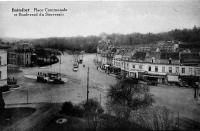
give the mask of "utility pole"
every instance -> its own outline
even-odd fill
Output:
[[[29,96],[28,90],[28,86],[27,89],[27,105],[28,103],[28,94]]]
[[[89,68],[88,66],[87,79],[87,102],[88,104],[88,100],[89,90]]]
[[[59,68],[59,73],[61,73],[61,53],[60,55],[59,58],[60,56]]]
[[[179,110],[178,112],[178,131],[179,129]]]
[[[101,91],[100,93],[100,106],[101,104]]]

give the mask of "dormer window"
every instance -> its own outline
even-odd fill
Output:
[[[153,56],[152,58],[152,63],[156,62],[155,61],[155,58]]]
[[[170,57],[169,59],[169,64],[173,63],[172,62],[172,59]]]

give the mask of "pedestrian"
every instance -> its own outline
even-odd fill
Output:
[[[196,82],[193,86],[194,92],[194,98],[196,101],[197,95],[197,89]]]
[[[198,97],[200,96],[200,82],[197,82],[197,97]],[[197,98],[197,99],[198,99],[198,98]]]
[[[194,87],[194,99],[197,100],[198,100],[200,94],[199,93],[200,88],[199,83],[200,82],[195,82]]]

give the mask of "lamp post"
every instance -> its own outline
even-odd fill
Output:
[[[87,102],[88,104],[89,91],[89,68],[88,66],[87,77]]]
[[[29,94],[28,89],[28,85],[27,88],[27,103],[28,105],[28,100],[29,100],[28,96]]]

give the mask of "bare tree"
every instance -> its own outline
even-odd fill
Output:
[[[107,106],[108,110],[112,110],[112,113],[119,116],[119,117],[123,117],[128,118],[131,111],[131,110],[135,110],[144,107],[148,107],[146,106],[152,105],[153,101],[154,101],[151,94],[149,92],[149,87],[145,85],[137,84],[139,83],[135,80],[129,79],[124,79],[120,81],[115,85],[111,86],[108,93],[108,99]]]

